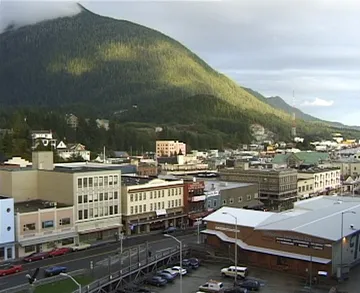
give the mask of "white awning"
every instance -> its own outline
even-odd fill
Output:
[[[158,216],[162,216],[167,214],[166,209],[162,209],[160,210],[156,210],[156,215]]]

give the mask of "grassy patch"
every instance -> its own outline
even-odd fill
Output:
[[[54,282],[36,287],[35,292],[36,293],[70,293],[74,291],[79,288],[74,283],[72,280],[67,279],[60,281]],[[85,285],[89,284],[92,280],[93,281],[91,277],[83,276],[78,276],[74,278],[80,283],[80,284]]]

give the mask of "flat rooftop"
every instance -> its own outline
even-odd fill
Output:
[[[172,177],[166,178],[163,177],[159,178],[154,176],[154,177],[135,176],[129,175],[122,175],[121,178],[122,185],[129,186],[140,185],[148,183],[153,180],[156,179],[160,179],[169,182],[174,181],[178,181],[183,179],[175,178],[177,177],[171,178]]]
[[[62,203],[56,202],[48,201],[37,199],[36,200],[32,200],[20,202],[15,202],[14,207],[15,211],[20,213],[24,213],[37,211],[40,209],[47,209],[56,207],[59,208],[68,207],[72,205],[67,205]]]
[[[213,189],[218,190],[226,190],[230,189],[241,188],[256,185],[252,183],[233,182],[214,180],[204,180],[205,184],[205,191],[209,191]]]
[[[340,171],[340,167],[329,167],[325,168],[313,168],[298,170],[298,173],[318,173],[332,171],[336,171],[336,170]]]
[[[257,211],[234,208],[224,207],[216,211],[204,219],[204,221],[210,221],[227,224],[234,224],[234,219],[230,216],[222,214],[224,211],[237,217],[239,226],[245,226],[252,227],[257,230],[268,231],[282,231],[293,232],[338,242],[341,238],[341,219],[343,216],[343,237],[357,233],[360,229],[360,198],[350,197],[328,196],[320,196],[294,203],[294,209],[278,213]]]

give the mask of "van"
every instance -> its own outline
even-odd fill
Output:
[[[224,277],[235,277],[235,274],[237,274],[237,276],[243,278],[247,277],[248,273],[248,271],[247,267],[239,267],[232,266],[225,268],[221,269],[221,275]]]
[[[221,293],[224,292],[224,286],[222,282],[214,281],[215,280],[210,280],[204,284],[200,286],[199,287],[199,291],[202,292],[216,293],[221,292]]]

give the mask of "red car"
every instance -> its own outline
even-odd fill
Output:
[[[22,269],[22,265],[18,265],[6,264],[2,266],[0,266],[0,276],[3,276],[20,272],[23,268]]]
[[[49,256],[51,257],[60,256],[68,253],[72,251],[71,248],[67,247],[63,247],[61,248],[57,248],[49,252]]]
[[[37,253],[33,253],[23,259],[25,262],[29,262],[41,260],[46,258],[49,257],[49,253],[47,252],[41,252]]]

